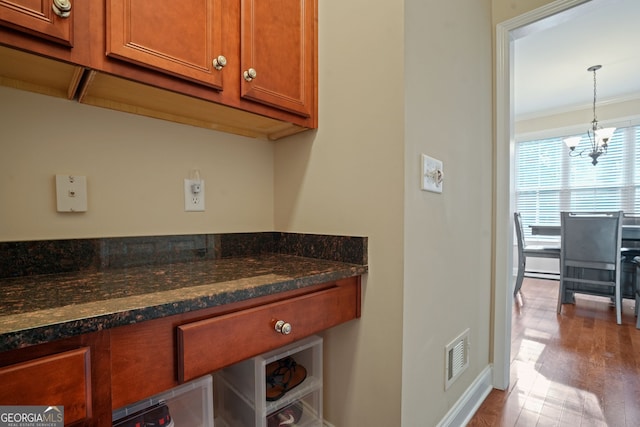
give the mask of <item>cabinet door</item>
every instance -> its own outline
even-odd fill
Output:
[[[108,56],[131,62],[222,90],[222,72],[215,67],[213,61],[221,54],[222,18],[221,0],[183,0],[178,3],[137,0],[107,0],[107,18],[106,39]]]
[[[90,351],[88,347],[76,349],[0,368],[0,405],[40,405],[44,406],[57,405],[64,405],[64,421],[65,425],[84,420],[89,420],[92,415],[90,357]]]
[[[71,3],[59,2],[62,8],[72,7],[68,12],[62,12],[60,8],[56,8],[62,16],[58,16],[54,11],[53,4],[54,0],[0,0],[0,24],[47,39],[68,46],[73,46],[73,29],[74,12]]]
[[[241,81],[241,97],[276,107],[307,117],[311,115],[315,105],[316,83],[316,0],[272,0],[268,1],[248,0],[241,0],[241,62],[243,77]],[[255,77],[251,78],[251,70],[255,71]]]

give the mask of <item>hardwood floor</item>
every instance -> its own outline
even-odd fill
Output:
[[[512,317],[511,384],[507,391],[493,390],[468,425],[472,427],[483,426],[516,426],[520,427],[539,426],[597,426],[632,427],[640,426],[640,330],[635,329],[634,300],[624,300],[622,325],[616,325],[614,308],[607,299],[576,294],[576,305],[564,305],[560,316],[556,312],[558,282],[551,280],[525,279],[522,289],[524,307],[514,306]]]

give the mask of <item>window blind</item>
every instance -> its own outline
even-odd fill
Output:
[[[640,213],[640,172],[640,125],[617,129],[609,142],[607,152],[598,159],[598,164],[593,166],[587,150],[582,157],[570,157],[562,136],[518,142],[516,146],[515,159],[516,165],[515,170],[516,210],[520,212],[526,237],[531,238],[529,224],[560,225],[560,211],[605,211],[622,210],[626,212]],[[576,153],[588,147],[588,139],[585,135],[576,149]],[[555,236],[535,236],[535,240],[558,240]]]

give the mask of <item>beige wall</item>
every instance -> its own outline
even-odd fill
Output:
[[[547,115],[542,115],[521,120],[515,122],[515,133],[518,140],[525,138],[529,135],[543,134],[548,137],[585,133],[588,128],[593,117],[593,111],[591,107],[572,111],[562,111]],[[640,116],[640,100],[611,100],[605,103],[597,105],[597,116],[601,125],[605,127],[611,126],[626,127],[637,124]]]
[[[403,426],[435,425],[489,364],[491,289],[492,138],[491,121],[492,92],[491,29],[490,1],[427,2],[415,0],[409,3],[405,14],[406,34],[405,57],[406,115],[405,155],[405,243],[403,378]],[[445,346],[466,329],[470,329],[470,367],[448,390],[444,391]],[[443,161],[444,179],[442,194],[423,192],[419,186],[421,152]]]
[[[364,282],[362,319],[334,329],[325,334],[325,418],[338,427],[361,426],[400,426],[402,360],[401,356],[403,279],[403,148],[404,144],[403,85],[403,1],[398,0],[319,1],[319,91],[320,106],[319,129],[314,136],[304,135],[277,143],[275,151],[276,228],[281,230],[369,236],[369,273]]]
[[[492,4],[492,21],[495,27],[496,24],[506,21],[510,19],[524,14],[537,8],[538,8],[554,2],[551,0],[491,0]]]
[[[0,87],[0,241],[118,236],[273,230],[273,147],[270,143],[83,105],[69,101]],[[88,211],[84,213],[56,213],[54,174],[86,175],[88,183]],[[206,212],[184,212],[183,183],[192,168],[199,168],[206,185]]]
[[[370,272],[364,284],[363,317],[358,322],[345,325],[326,334],[325,417],[337,426],[436,426],[489,361],[490,306],[491,198],[491,20],[489,1],[428,2],[414,1],[363,1],[321,2],[319,21],[332,23],[320,33],[320,128],[315,136],[304,135],[276,144],[276,229],[368,235]],[[471,328],[473,347],[471,368],[445,394],[444,387],[444,346],[466,328]],[[419,190],[419,155],[423,152],[445,161],[445,192],[440,196]]]

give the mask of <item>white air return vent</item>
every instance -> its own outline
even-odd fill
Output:
[[[445,362],[446,366],[445,373],[445,390],[449,388],[452,383],[469,367],[469,328],[461,334],[446,346],[445,351]]]

